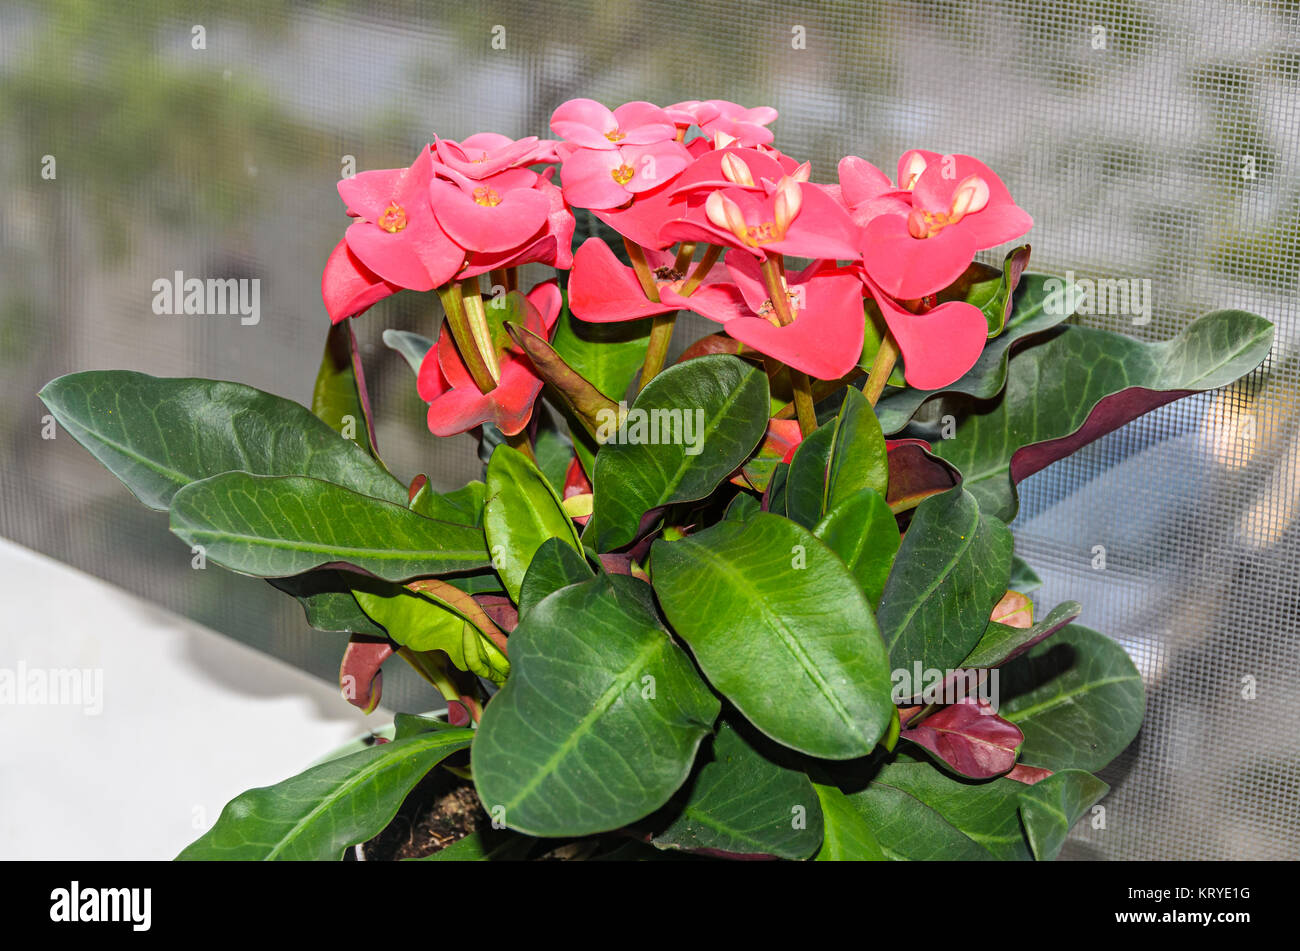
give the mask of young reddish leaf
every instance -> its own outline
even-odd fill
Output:
[[[1027,629],[1033,626],[1033,604],[1027,596],[1017,591],[1008,590],[1001,600],[995,605],[990,618],[991,622],[999,623],[1016,628]]]
[[[600,425],[602,413],[610,413],[617,419],[618,405],[600,392],[596,387],[569,366],[546,340],[521,325],[507,322],[505,326],[512,339],[526,354],[541,377],[555,388],[573,410],[579,420],[594,438]]]
[[[353,634],[345,650],[341,663],[339,677],[340,688],[344,698],[367,714],[372,712],[379,704],[382,692],[382,665],[394,652],[393,646],[387,639]]]
[[[1007,773],[1015,764],[1018,749],[1025,739],[1018,727],[996,715],[988,702],[967,695],[957,703],[946,706],[927,717],[915,726],[905,725],[901,733],[902,737],[922,747],[934,757],[960,775],[973,779],[987,779]]]
[[[888,490],[886,500],[895,514],[915,508],[928,497],[950,490],[961,481],[960,473],[951,465],[931,452],[929,444],[919,439],[887,440],[887,456],[889,467]]]
[[[1020,782],[1026,785],[1033,785],[1053,775],[1053,770],[1017,763],[1015,767],[1007,773],[1005,778]]]

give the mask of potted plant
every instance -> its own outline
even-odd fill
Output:
[[[716,101],[605,106],[575,99],[553,113],[553,140],[484,134],[424,146],[408,168],[362,172],[338,184],[352,222],[326,264],[321,288],[332,322],[310,409],[239,384],[111,371],[60,376],[40,394],[60,423],[207,560],[268,581],[300,602],[312,627],[348,635],[340,672],[344,696],[367,711],[379,703],[382,663],[397,654],[442,694],[446,716],[398,715],[392,735],[237,798],[181,858],[338,859],[373,839],[367,856],[455,858],[770,857],[789,859],[1050,859],[1107,786],[1094,776],[1136,736],[1143,715],[1143,682],[1122,647],[1076,621],[1079,603],[1037,608],[1028,596],[1037,579],[1012,546],[1017,482],[1107,432],[1177,397],[1230,384],[1263,362],[1273,327],[1252,313],[1213,312],[1157,344],[1067,322],[1087,290],[1028,270],[1029,246],[1011,249],[1000,268],[975,262],[977,253],[1019,240],[1033,223],[993,171],[973,157],[909,150],[892,178],[856,156],[841,160],[836,184],[813,184],[809,168],[773,147],[773,110]],[[437,292],[443,312],[432,338],[389,329],[384,340],[410,361],[434,437],[476,432],[485,476],[449,493],[392,474],[377,451],[351,320],[397,291]],[[669,361],[676,316],[686,311],[719,325]],[[400,808],[415,848],[383,835]]]

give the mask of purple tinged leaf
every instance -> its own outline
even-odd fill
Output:
[[[1025,739],[1019,728],[996,715],[988,702],[972,697],[965,697],[957,703],[946,706],[927,717],[915,726],[905,725],[900,736],[925,749],[936,759],[960,775],[973,779],[988,779],[1007,773],[1015,765],[1018,749]]]

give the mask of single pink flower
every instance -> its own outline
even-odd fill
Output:
[[[472,135],[459,142],[436,138],[433,147],[438,163],[451,169],[468,178],[477,180],[491,177],[509,169],[525,167],[532,164],[554,160],[554,142],[540,140],[535,136],[514,140],[501,134],[484,132]]]
[[[870,274],[892,297],[909,300],[919,299],[952,284],[971,263],[977,250],[993,247],[1023,235],[1032,225],[1032,218],[1016,204],[999,178],[984,164],[966,155],[948,155],[926,160],[927,153],[913,151],[900,160],[900,178],[911,183],[911,210],[880,214],[863,227],[863,261]]]
[[[883,214],[909,214],[912,208],[910,191],[896,188],[886,174],[866,161],[855,156],[848,156],[840,160],[838,167],[838,187],[827,187],[836,196],[858,226],[863,227],[873,219]]]
[[[674,139],[647,145],[628,145],[605,150],[564,146],[557,148],[562,160],[560,175],[565,198],[571,205],[596,210],[618,208],[641,194],[655,189],[671,180],[690,164],[692,157],[686,148]]]
[[[816,259],[857,259],[861,235],[848,214],[822,187],[800,179],[807,173],[804,165],[794,175],[786,175],[775,184],[763,178],[759,188],[732,186],[711,191],[703,204],[687,208],[683,218],[668,223],[661,232],[661,238],[682,241],[702,241],[745,250],[761,259],[774,253]]]
[[[909,385],[922,390],[938,389],[953,383],[968,371],[979,357],[987,340],[987,321],[979,308],[963,301],[948,301],[920,313],[913,313],[900,306],[868,272],[861,270],[860,275],[868,291],[876,302],[903,358],[905,378]]]
[[[711,116],[701,109],[701,119],[696,121],[705,134],[716,139],[719,134],[726,136],[742,147],[751,147],[770,144],[774,138],[773,133],[765,127],[778,117],[777,111],[770,107],[747,108],[724,100],[710,100],[700,105],[712,111]]]
[[[589,238],[575,253],[568,288],[570,309],[575,316],[584,321],[603,323],[637,319],[678,310],[680,304],[652,301],[647,297],[633,268],[622,264],[607,245],[600,238]],[[673,292],[674,300],[684,300],[678,292],[687,275],[674,270],[675,257],[672,253],[647,247],[644,252],[661,296],[665,290]],[[702,280],[701,289],[720,280],[716,267]]]
[[[438,341],[425,357],[418,376],[417,386],[420,397],[429,403],[428,427],[437,436],[457,435],[488,422],[495,423],[507,436],[522,432],[530,420],[534,404],[543,384],[526,355],[513,345],[498,348],[499,377],[496,387],[487,393],[480,392],[466,368],[445,322]],[[527,293],[523,326],[549,341],[555,327],[562,304],[562,297],[556,281],[552,280],[538,285]]]
[[[638,195],[658,188],[679,174],[691,162],[691,155],[676,138],[677,130],[671,117],[653,104],[642,102],[627,103],[612,111],[591,99],[575,99],[561,105],[552,116],[551,129],[565,141],[556,147],[556,153],[562,163],[561,178],[565,199],[573,206],[595,209],[612,209],[622,206]]]
[[[758,261],[746,253],[728,253],[725,264],[735,284],[719,283],[701,287],[689,297],[682,297],[670,287],[661,288],[661,298],[676,309],[687,309],[722,324],[726,334],[754,349],[820,379],[831,380],[847,375],[859,362],[863,345],[865,316],[863,309],[862,285],[855,269],[839,269],[818,260],[785,284],[793,321],[782,327],[764,283]]]
[[[546,199],[547,209],[544,227],[523,245],[498,252],[472,252],[458,276],[462,279],[474,277],[495,269],[515,267],[530,263],[541,263],[564,271],[573,265],[572,239],[577,223],[559,188],[550,183],[548,175],[536,176],[532,188]]]
[[[426,291],[442,285],[457,272],[464,260],[464,253],[437,223],[427,192],[433,177],[433,162],[431,149],[426,145],[410,168],[366,171],[339,182],[338,191],[350,214],[359,219],[344,233],[348,247],[365,267],[384,280],[408,289]]]
[[[346,240],[340,240],[328,258],[322,275],[321,290],[326,309],[333,324],[352,316],[358,315],[380,300],[392,295],[401,289],[398,285],[384,281],[363,265],[347,246]]]
[[[649,102],[637,101],[624,104],[612,111],[600,103],[589,99],[572,99],[560,105],[552,115],[550,125],[553,132],[567,142],[579,147],[597,150],[613,150],[622,146],[649,145],[674,140],[677,132],[673,119],[663,110]]]
[[[536,188],[540,175],[524,168],[508,169],[481,179],[469,179],[447,166],[437,168],[441,176],[430,183],[429,193],[435,217],[445,233],[467,252],[501,252],[519,248],[532,242],[547,224],[551,203],[547,196]]]

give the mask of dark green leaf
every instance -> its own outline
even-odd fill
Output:
[[[925,860],[1025,860],[1032,857],[1019,822],[1019,797],[1026,786],[1008,778],[977,783],[953,778],[927,763],[900,759],[883,767],[867,788],[848,797],[867,822],[889,859]]]
[[[657,540],[652,547],[652,582],[669,622],[690,647],[706,676],[758,729],[780,743],[817,757],[844,759],[869,754],[893,715],[888,660],[873,616],[853,576],[836,555],[800,525],[769,513],[757,513],[744,522],[724,521],[704,531],[673,542]]]
[[[1107,793],[1109,786],[1089,773],[1081,770],[1063,770],[1024,789],[1020,794],[1020,810],[1023,824],[1035,858],[1041,861],[1055,860],[1065,842],[1071,828],[1089,809]]]
[[[925,391],[909,387],[898,391],[891,391],[877,404],[877,413],[885,432],[892,433],[902,429],[926,400],[942,393],[963,393],[979,399],[991,399],[1001,392],[1006,383],[1008,362],[1012,349],[1021,342],[1055,327],[1072,315],[1072,308],[1064,304],[1069,298],[1062,296],[1060,304],[1051,296],[1053,289],[1064,284],[1060,279],[1040,274],[1025,274],[1019,284],[1013,298],[1013,309],[1000,335],[988,342],[975,364],[959,380],[941,390]]]
[[[1141,725],[1146,699],[1141,677],[1124,649],[1108,638],[1080,625],[1070,625],[1001,670],[1001,716],[1020,727],[1026,737],[1020,753],[1020,763],[1056,770],[1070,769],[1097,770],[1109,763],[1134,739]]]
[[[652,840],[657,847],[750,856],[759,855],[799,860],[809,857],[822,843],[823,833],[820,800],[807,776],[770,760],[725,722],[712,742],[711,756],[689,783],[688,793],[675,819]]]
[[[333,484],[309,478],[256,476],[243,472],[230,472],[188,485],[175,494],[171,508],[171,530],[191,545],[202,545],[209,560],[240,573],[264,577],[285,577],[335,563],[348,565],[390,581],[483,567],[488,561],[482,533],[470,527],[428,519],[404,507],[359,494]]]
[[[864,488],[839,502],[812,530],[849,567],[870,606],[879,602],[901,542],[897,521],[884,498],[872,488]]]
[[[689,659],[657,621],[649,588],[628,576],[606,575],[561,589],[536,604],[510,636],[512,676],[485,709],[473,747],[471,764],[480,798],[489,813],[514,829],[534,835],[586,835],[622,827],[661,807],[687,778],[697,749],[719,713],[720,703],[703,684]]]
[[[297,576],[267,579],[270,584],[297,599],[303,608],[308,623],[312,628],[327,632],[340,632],[370,635],[383,635],[383,629],[374,623],[361,609],[351,592],[357,581],[356,573],[327,569],[308,572]]]
[[[917,507],[886,583],[877,616],[894,667],[909,669],[918,661],[924,669],[954,670],[976,644],[988,626],[991,610],[1007,589],[1012,549],[1011,532],[1000,522],[981,513],[975,499],[959,487],[925,500]]]
[[[826,494],[827,470],[835,434],[835,427],[829,423],[815,430],[799,444],[790,462],[785,484],[785,515],[810,530],[822,518]]]
[[[768,403],[767,377],[762,371],[733,356],[721,355],[698,358],[664,370],[639,394],[629,415],[627,433],[617,435],[602,445],[595,462],[593,514],[583,537],[601,552],[623,547],[635,538],[644,515],[670,503],[704,499],[746,459],[766,432]],[[688,417],[690,440],[686,439]]]
[[[518,604],[520,617],[525,616],[533,607],[547,596],[561,588],[592,578],[595,573],[582,555],[560,538],[549,538],[537,549],[521,583]]]
[[[1016,657],[1034,645],[1046,639],[1079,616],[1083,608],[1079,602],[1067,601],[1059,605],[1027,629],[991,621],[979,641],[959,666],[965,668],[990,668],[997,667]]]
[[[889,476],[889,465],[884,437],[875,413],[863,394],[853,387],[848,387],[835,424],[834,441],[827,468],[826,495],[822,515],[862,488],[871,488],[883,496],[887,495]]]
[[[1262,318],[1242,311],[1220,311],[1198,319],[1171,341],[1145,344],[1117,333],[1075,326],[1060,327],[1053,335],[1018,352],[1011,362],[1006,389],[1000,398],[959,417],[955,438],[939,441],[934,451],[961,469],[964,487],[977,497],[983,510],[1004,520],[1011,520],[1019,508],[1014,485],[1047,465],[1154,408],[1191,393],[1228,385],[1260,364],[1271,347],[1274,327]]]
[[[1008,585],[1009,589],[1028,595],[1042,586],[1042,580],[1028,563],[1018,556],[1013,554],[1011,579]]]
[[[303,406],[240,384],[194,379],[167,379],[126,371],[89,371],[60,377],[47,385],[39,394],[61,425],[123,482],[146,506],[166,510],[180,487],[234,469],[261,475],[302,475],[341,485],[356,492],[405,506],[408,491],[357,444],[344,439]]]
[[[340,860],[344,849],[372,838],[388,824],[409,792],[432,769],[450,754],[468,746],[474,734],[470,729],[431,732],[380,745],[324,763],[273,786],[249,790],[229,802],[212,829],[177,856],[181,860]]]

